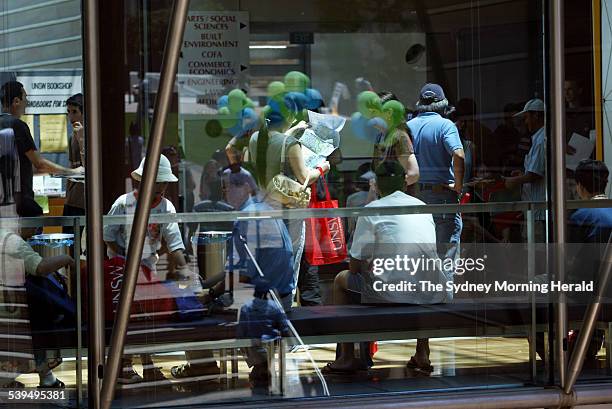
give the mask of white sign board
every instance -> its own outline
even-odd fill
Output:
[[[23,84],[27,94],[28,103],[26,109],[26,114],[66,114],[66,100],[71,96],[78,93],[82,93],[82,82],[81,75],[29,75],[25,73],[17,76],[17,80]]]
[[[249,17],[248,12],[229,11],[225,12],[193,11],[188,14],[183,40],[182,49],[178,72],[181,96],[189,96],[196,97],[197,103],[215,107],[217,98],[232,89],[241,87],[248,82],[249,56]]]

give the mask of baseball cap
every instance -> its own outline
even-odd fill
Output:
[[[521,115],[527,112],[544,112],[544,103],[541,99],[535,98],[530,100],[525,104],[525,105],[522,111],[515,114],[514,117],[520,116]]]
[[[161,154],[158,169],[156,181],[157,183],[172,182],[177,182],[178,179],[172,172],[170,161],[168,159],[165,155]],[[143,158],[138,168],[131,173],[131,177],[140,182],[143,172],[145,159]]]
[[[446,99],[444,92],[441,86],[437,84],[433,83],[428,83],[421,88],[420,95],[420,100],[431,100],[434,102],[439,102]]]

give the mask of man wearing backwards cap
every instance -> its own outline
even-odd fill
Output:
[[[449,104],[440,85],[436,84],[426,84],[421,90],[419,100],[416,105],[418,116],[407,123],[414,138],[415,154],[420,168],[419,198],[427,204],[458,204],[463,182],[465,155],[458,131],[454,123],[445,117]],[[460,239],[462,228],[462,221],[459,213],[453,214],[437,214],[433,216],[436,227],[436,235],[439,257],[443,259],[454,259],[458,256]],[[453,271],[447,271],[450,280]]]
[[[545,180],[546,158],[546,138],[544,126],[545,119],[544,114],[545,109],[543,101],[537,98],[531,100],[526,103],[523,110],[513,116],[520,116],[524,119],[527,129],[532,135],[532,145],[524,160],[524,172],[519,171],[515,171],[511,177],[505,178],[505,187],[510,189],[522,186],[522,200],[529,201],[546,201],[546,184]],[[535,226],[535,236],[536,242],[543,242],[545,233],[545,210],[537,210],[534,212]]]

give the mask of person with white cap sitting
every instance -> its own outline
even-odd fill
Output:
[[[141,265],[148,267],[154,277],[156,273],[155,265],[159,259],[159,254],[167,251],[183,277],[190,276],[183,252],[185,248],[180,230],[177,223],[168,223],[164,224],[150,223],[147,228],[147,232],[143,249]],[[176,213],[173,204],[163,196],[169,183],[174,183],[179,180],[172,172],[170,161],[165,155],[160,155],[160,159],[151,207],[150,214],[161,214]],[[150,355],[144,353],[141,357],[143,368],[143,377],[137,374],[133,368],[131,357],[125,357],[123,361],[123,370],[118,379],[119,383],[131,383],[144,381],[156,381],[165,379],[159,368],[153,365]],[[125,224],[117,225],[105,225],[103,236],[107,249],[107,254],[109,258],[126,255],[132,226]],[[131,215],[135,213],[138,196],[138,184],[136,189],[119,197],[112,206],[109,215]],[[138,168],[130,174],[136,183],[140,183],[144,168],[144,158]]]
[[[546,181],[545,177],[546,165],[546,134],[544,126],[545,122],[545,109],[544,102],[538,98],[527,101],[522,111],[514,115],[516,117],[520,116],[524,119],[526,127],[531,134],[532,143],[531,147],[524,160],[524,172],[518,171],[513,172],[512,176],[504,179],[506,189],[513,189],[522,186],[521,196],[522,200],[536,202],[546,201]],[[536,210],[534,213],[535,226],[534,230],[536,242],[541,243],[545,242],[545,210]]]

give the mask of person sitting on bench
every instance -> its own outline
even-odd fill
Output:
[[[141,263],[153,273],[153,279],[157,279],[156,265],[162,250],[167,250],[171,258],[179,271],[174,277],[187,280],[191,275],[183,253],[185,246],[177,223],[158,224],[150,223],[147,228],[147,233],[143,250]],[[164,197],[168,183],[175,183],[179,181],[172,173],[170,162],[165,155],[160,155],[160,160],[154,188],[154,195],[150,210],[151,214],[168,214],[175,213],[175,209],[172,203]],[[122,360],[122,371],[118,379],[120,384],[128,384],[145,381],[149,382],[165,380],[166,379],[159,367],[155,367],[150,354],[141,354],[141,360],[143,367],[143,376],[139,375],[133,368],[131,356],[125,356]],[[129,243],[131,228],[126,225],[106,225],[104,229],[103,236],[107,249],[108,258],[119,256],[125,257]],[[119,215],[126,216],[135,214],[138,197],[138,185],[135,190],[119,197],[112,206],[109,215]],[[140,183],[144,169],[144,158],[139,167],[130,174],[136,183]],[[165,248],[161,245],[165,241]]]
[[[407,282],[417,285],[420,280],[430,281],[434,284],[445,283],[448,279],[439,267],[432,264],[429,270],[417,268],[413,275],[403,268],[404,264],[389,269],[386,263],[380,263],[382,259],[395,260],[397,255],[403,259],[430,259],[437,260],[435,225],[431,214],[408,214],[400,215],[362,216],[358,218],[350,252],[349,270],[340,272],[335,278],[333,292],[334,304],[433,304],[447,301],[447,292],[421,292],[418,285],[415,291],[391,291],[385,286]],[[365,207],[412,206],[426,205],[422,201],[403,192],[405,183],[403,169],[398,162],[388,161],[379,165],[375,170],[380,199],[371,202]],[[341,343],[339,349],[337,359],[323,368],[325,373],[351,373],[371,366],[369,348],[363,348],[360,360],[355,358],[353,343]],[[428,338],[417,339],[416,353],[407,364],[409,368],[428,374],[433,371],[429,358]],[[384,272],[380,270],[381,265],[385,266]]]
[[[67,253],[43,258],[25,241],[35,234],[37,229],[33,227],[21,227],[19,235],[5,229],[0,229],[0,264],[5,269],[2,273],[3,294],[0,299],[5,307],[0,308],[0,317],[9,322],[15,318],[25,318],[11,310],[10,304],[11,300],[18,300],[21,295],[16,289],[20,287],[25,287],[26,275],[41,277],[46,277],[54,274],[63,267],[74,267],[74,261]],[[64,388],[65,384],[53,374],[52,369],[62,364],[62,358],[58,354],[53,358],[47,358],[47,351],[40,346],[35,345],[33,353],[36,371],[39,377],[39,388]],[[0,376],[0,388],[21,388],[26,386],[15,379],[21,370],[31,366],[21,355],[27,356],[26,352],[22,354],[17,353],[30,351],[9,350],[3,349],[4,358],[0,359],[0,367],[4,368],[4,374],[9,376]],[[39,206],[30,206],[25,202],[22,212],[23,217],[38,217],[43,216]],[[31,326],[60,312],[48,311],[48,315],[44,317],[29,317]],[[6,342],[5,346],[14,347],[18,343]],[[33,311],[30,304],[28,308],[30,315]],[[39,300],[44,304],[48,300]],[[6,368],[14,368],[7,372]],[[8,333],[9,337],[16,334]]]
[[[612,233],[612,208],[604,207],[600,208],[582,208],[578,209],[570,215],[568,223],[568,239],[569,247],[567,281],[579,283],[583,280],[593,280],[597,286],[608,285],[604,295],[607,304],[612,298],[612,289],[610,283],[602,283],[599,276],[601,263],[605,256],[606,246]],[[606,192],[609,176],[609,171],[605,163],[597,160],[585,159],[580,162],[575,170],[576,192],[580,200],[604,200],[608,199]],[[595,329],[585,357],[585,363],[596,363],[596,356],[603,343],[604,335],[603,330]],[[572,330],[568,337],[568,353],[572,352],[580,331]],[[593,294],[589,293],[586,297],[569,294],[569,300],[589,303]]]

